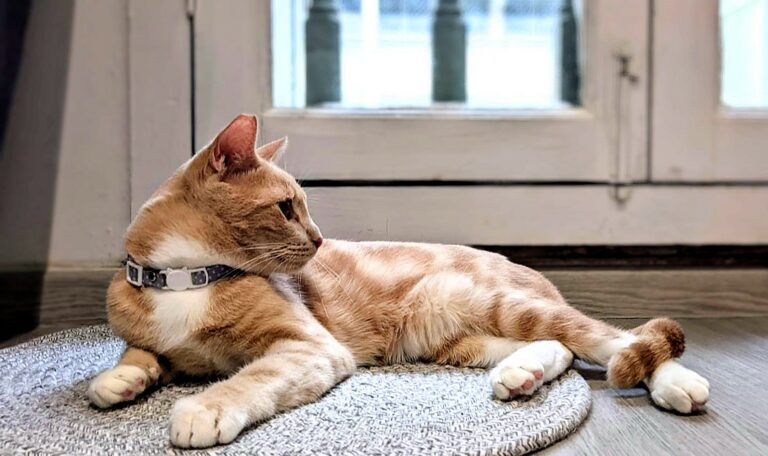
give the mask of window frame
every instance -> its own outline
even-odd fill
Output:
[[[533,182],[609,182],[642,181],[648,178],[647,121],[649,17],[650,0],[627,2],[623,0],[587,0],[583,11],[582,42],[583,67],[582,108],[550,111],[381,110],[279,109],[272,107],[270,0],[228,2],[228,8],[217,8],[213,2],[197,1],[195,16],[195,135],[197,148],[210,139],[237,111],[261,113],[263,135],[269,139],[288,135],[291,145],[286,167],[301,178],[309,180]],[[632,55],[630,70],[639,77],[636,84],[628,84],[619,77],[618,53]],[[616,97],[620,89],[623,94],[620,107]],[[205,65],[215,56],[217,65]]]
[[[724,107],[721,101],[721,62],[719,1],[681,0],[655,0],[653,53],[654,57],[652,115],[653,122],[651,147],[652,159],[652,177],[654,181],[695,182],[757,182],[768,183],[768,147],[768,109],[734,109]]]

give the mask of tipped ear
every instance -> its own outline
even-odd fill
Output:
[[[211,146],[210,165],[218,174],[224,171],[243,171],[257,166],[257,159],[254,151],[258,133],[258,121],[256,117],[251,115],[241,114],[232,121],[216,138]]]
[[[256,151],[256,155],[263,159],[271,162],[275,162],[285,151],[287,147],[288,143],[288,137],[284,137],[259,147]]]

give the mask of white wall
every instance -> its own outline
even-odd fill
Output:
[[[117,261],[122,255],[121,234],[129,222],[130,178],[128,104],[127,18],[125,1],[77,0],[75,4],[67,81],[64,103],[61,139],[49,257],[52,261],[83,262]]]
[[[31,10],[27,28],[26,38],[13,101],[9,114],[5,140],[0,153],[0,246],[0,262],[5,263],[40,263],[47,259],[55,191],[54,184],[58,166],[58,155],[63,118],[64,96],[66,87],[73,1],[36,3]]]
[[[85,265],[116,264],[123,256],[122,235],[138,205],[190,154],[189,49],[184,0],[157,2],[146,0],[37,0],[32,4],[18,79],[0,162],[0,267],[12,265]]]
[[[31,9],[17,85],[10,112],[6,139],[0,158],[0,238],[3,244],[0,264],[39,264],[47,261],[96,263],[116,261],[120,255],[121,245],[120,234],[128,222],[128,153],[126,27],[125,4],[119,1],[71,0],[57,1],[35,1]]]

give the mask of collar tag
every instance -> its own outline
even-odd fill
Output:
[[[169,269],[164,272],[165,276],[165,284],[168,289],[175,291],[182,291],[192,287],[192,282],[189,273],[186,269]]]
[[[169,268],[164,271],[165,279],[165,288],[175,291],[183,291],[188,289],[199,288],[208,285],[209,281],[208,273],[206,268],[199,268],[188,270],[186,267],[181,269],[175,269]]]

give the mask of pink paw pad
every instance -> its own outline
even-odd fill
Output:
[[[125,398],[129,398],[135,393],[131,390],[124,390],[121,394],[122,397]]]
[[[533,373],[536,379],[539,380],[543,378],[543,371],[539,370],[537,370]]]
[[[523,389],[529,389],[534,386],[532,385],[534,384],[532,380],[526,380],[522,386]]]
[[[142,387],[146,384],[145,383],[144,379],[140,378],[136,380],[135,383],[137,386]]]

